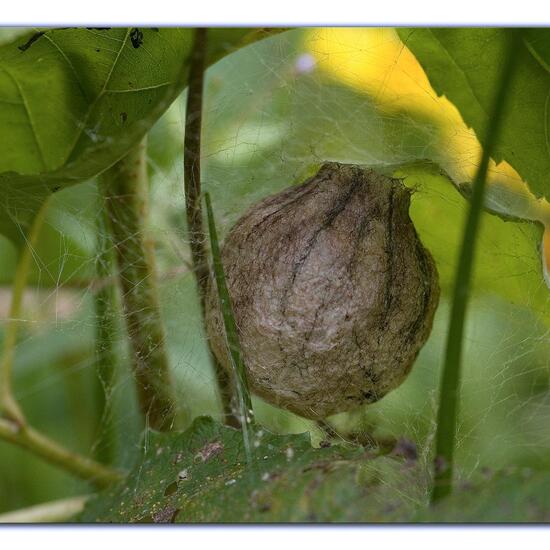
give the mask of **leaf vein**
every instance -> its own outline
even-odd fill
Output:
[[[4,71],[12,80],[17,88],[19,94],[21,98],[24,109],[28,119],[31,130],[32,135],[36,144],[40,157],[41,162],[44,169],[47,168],[41,144],[38,138],[34,122],[32,118],[30,110],[21,86],[17,79],[4,67],[0,66],[0,69]]]
[[[72,155],[88,121],[89,118],[95,106],[104,94],[107,86],[109,83],[115,68],[126,44],[130,33],[130,29],[127,29],[125,36],[123,40],[104,83],[99,93],[92,103],[90,104],[81,126],[78,131],[66,157],[64,163],[65,164]]]

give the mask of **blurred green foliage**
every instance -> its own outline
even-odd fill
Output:
[[[436,130],[429,121],[379,111],[374,99],[332,79],[317,68],[303,47],[303,30],[293,30],[246,47],[217,63],[207,73],[203,137],[203,186],[210,192],[222,235],[256,200],[303,180],[324,160],[359,163],[382,167],[422,159],[433,149]],[[485,464],[494,469],[511,465],[545,469],[550,467],[550,362],[550,295],[541,274],[539,245],[542,231],[535,223],[507,221],[487,213],[483,217],[474,282],[475,292],[468,315],[457,464],[459,477],[465,481]],[[91,180],[57,193],[35,253],[35,262],[15,364],[16,394],[33,425],[73,448],[92,455],[102,424],[93,395],[97,387],[93,351],[94,317],[93,308],[96,217],[98,213],[95,184]],[[190,271],[182,190],[184,98],[180,96],[149,133],[149,152],[151,215],[148,228],[156,245],[163,316],[166,328],[167,345],[180,399],[192,416],[219,414],[194,280]],[[428,168],[408,167],[399,173],[413,190],[411,215],[421,238],[434,257],[440,272],[442,295],[431,336],[405,383],[378,403],[331,419],[343,438],[411,438],[418,447],[419,463],[428,468],[435,427],[436,394],[448,319],[448,299],[467,202],[448,179]],[[90,488],[25,452],[0,442],[0,512],[86,491]],[[118,453],[116,464],[129,467],[146,450],[127,363],[121,360],[112,402]],[[297,433],[310,430],[315,444],[323,437],[314,424],[254,399],[257,422],[277,433]],[[7,309],[9,284],[14,271],[14,246],[0,236],[0,271],[2,315]],[[122,359],[126,352],[123,326],[117,332]]]

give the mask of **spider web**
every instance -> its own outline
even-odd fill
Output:
[[[449,144],[466,132],[461,126],[450,134],[441,119],[394,101],[387,93],[396,64],[378,67],[376,50],[353,49],[341,33],[328,38],[317,28],[284,33],[236,52],[211,68],[207,74],[203,128],[203,186],[211,193],[219,232],[223,235],[251,204],[309,176],[325,160],[379,166],[431,159],[459,174],[459,161],[449,158]],[[136,405],[124,324],[120,315],[115,325],[117,358],[115,382],[106,395],[106,411],[99,410],[105,390],[97,379],[94,337],[98,322],[93,305],[98,289],[113,282],[95,277],[97,220],[101,210],[94,181],[56,193],[39,243],[33,255],[32,283],[26,293],[23,324],[16,352],[15,383],[17,397],[34,425],[83,453],[96,454],[104,443],[106,429],[116,432],[116,465],[128,466],[147,442],[139,437],[143,428]],[[482,467],[547,467],[550,447],[550,390],[549,294],[542,275],[539,250],[542,228],[531,222],[510,223],[486,213],[480,235],[473,295],[468,312],[458,446],[458,474],[465,480]],[[179,400],[188,419],[204,413],[221,417],[192,270],[182,195],[185,98],[179,98],[149,134],[150,207],[146,236],[154,241],[167,350]],[[420,459],[430,464],[439,379],[449,316],[449,295],[467,202],[446,178],[411,173],[404,182],[415,189],[410,213],[422,240],[436,260],[443,292],[431,335],[406,382],[379,402],[330,419],[343,440],[374,441],[405,438],[416,443]],[[0,491],[9,496],[0,506],[6,509],[82,490],[81,485],[24,453],[0,442]],[[257,421],[276,432],[312,431],[315,443],[324,437],[316,424],[254,399]],[[4,319],[7,315],[15,255],[10,244],[2,240],[0,250],[4,263],[0,304]],[[358,57],[379,76],[378,86],[362,89],[358,67],[347,64],[339,73],[338,59],[345,55]],[[478,148],[466,149],[462,138],[459,150],[475,164]],[[32,471],[45,479],[38,489],[25,479]]]

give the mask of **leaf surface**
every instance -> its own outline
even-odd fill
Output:
[[[125,481],[108,491],[100,494],[88,504],[80,519],[85,522],[263,522],[392,521],[410,514],[413,506],[422,500],[422,491],[415,463],[406,463],[401,458],[369,455],[363,448],[338,446],[316,449],[311,446],[308,434],[280,436],[262,430],[255,434],[255,463],[247,467],[241,432],[223,426],[206,417],[199,417],[185,433],[161,434],[149,431],[145,437],[145,454]]]
[[[507,46],[506,29],[490,28],[423,28],[409,29],[401,28],[398,32],[405,45],[412,51],[424,69],[432,86],[439,95],[444,95],[456,105],[467,125],[474,129],[480,141],[484,143],[489,113],[495,94]],[[550,52],[550,31],[546,29],[531,29],[525,32],[517,71],[509,93],[509,104],[503,123],[501,135],[495,151],[495,161],[507,160],[519,173],[536,195],[550,198],[550,188],[547,175],[550,171],[550,157],[548,143],[550,80],[549,64]]]
[[[114,163],[139,141],[179,94],[186,84],[188,59],[193,33],[190,28],[115,28],[103,29],[65,28],[42,31],[16,38],[0,47],[0,138],[3,144],[3,153],[0,159],[0,232],[17,241],[21,239],[18,225],[28,222],[48,194],[64,187],[92,178]],[[245,29],[213,29],[211,33],[208,63],[212,62],[237,46],[259,38],[263,34]]]

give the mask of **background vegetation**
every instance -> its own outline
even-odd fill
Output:
[[[467,208],[467,189],[453,185],[472,182],[484,138],[506,48],[506,30],[414,30],[298,29],[279,33],[232,52],[211,66],[206,74],[202,134],[202,184],[211,196],[221,237],[252,202],[306,178],[325,160],[366,164],[396,171],[414,191],[411,215],[421,238],[436,260],[443,291],[433,330],[406,383],[378,403],[330,419],[342,441],[416,448],[413,470],[383,461],[370,470],[355,447],[323,450],[323,461],[341,463],[318,492],[288,516],[271,507],[271,520],[426,519],[440,377],[449,322],[450,299]],[[13,369],[13,390],[30,423],[69,448],[101,460],[109,453],[114,467],[148,472],[157,449],[173,445],[143,434],[143,420],[138,410],[125,329],[120,313],[111,318],[115,361],[114,383],[107,396],[97,374],[97,294],[113,285],[113,275],[96,268],[105,260],[100,241],[108,232],[99,222],[103,214],[96,175],[99,159],[107,168],[148,128],[147,168],[150,215],[140,230],[154,246],[166,351],[184,428],[202,414],[222,419],[192,269],[183,193],[184,68],[191,43],[191,30],[174,31],[164,44],[155,42],[155,30],[146,30],[140,48],[126,47],[120,61],[129,65],[120,80],[148,74],[135,63],[156,63],[156,46],[171,52],[173,59],[163,55],[171,84],[159,87],[150,72],[155,96],[125,103],[114,93],[101,105],[88,94],[103,63],[92,64],[83,93],[70,95],[63,70],[36,75],[49,85],[43,96],[29,97],[31,111],[56,96],[67,119],[59,122],[54,111],[37,120],[37,133],[50,155],[34,167],[28,137],[2,122],[0,131],[11,144],[0,163],[4,213],[0,243],[0,314],[8,325],[11,287],[16,269],[16,243],[21,243],[21,231],[42,199],[39,182],[63,187],[52,195],[45,222],[32,251],[32,266],[24,299]],[[550,43],[546,30],[527,32],[521,46],[521,70],[516,74],[494,159],[509,161],[488,179],[488,196],[498,214],[483,212],[463,345],[463,371],[456,453],[457,499],[468,499],[469,484],[500,483],[498,494],[521,495],[534,506],[488,501],[483,519],[549,519],[543,490],[550,464],[550,337],[550,294],[544,280],[540,254],[545,206],[527,191],[524,180],[537,196],[548,194],[548,115]],[[92,491],[89,484],[0,439],[0,512]],[[148,505],[118,517],[122,497],[116,489],[86,512],[85,520],[169,520],[181,509],[173,503],[153,513],[150,508],[167,492],[142,497]],[[256,421],[269,432],[282,435],[310,431],[315,447],[325,437],[319,426],[253,398]],[[97,139],[89,132],[60,163],[65,141],[58,133],[62,121],[71,132],[74,116],[83,117],[97,117]],[[356,518],[337,498],[361,499],[365,495],[353,493],[357,483],[377,487],[376,505]],[[248,40],[249,30],[213,34],[210,63]],[[435,519],[479,519],[460,501],[442,506]],[[223,440],[228,449],[241,443],[206,421],[199,421],[198,433]],[[237,520],[228,504],[219,516],[205,516],[201,510],[186,510],[186,519]],[[306,475],[292,498],[286,494],[291,480],[273,480],[282,496],[294,502],[314,477]],[[171,464],[168,458],[159,468],[169,476],[194,472],[195,463]],[[0,49],[3,64],[31,79],[28,67]],[[212,467],[228,492],[241,470],[222,473]],[[272,445],[283,450],[305,446],[303,438],[278,440]],[[261,470],[248,483],[247,499],[268,471]],[[33,71],[48,61],[48,53],[37,50]],[[119,29],[101,33],[106,50]],[[7,83],[2,81],[0,101],[12,101]],[[65,109],[65,94],[82,102]],[[309,465],[307,453],[299,456],[301,469]],[[45,47],[43,38],[27,50]],[[262,520],[255,511],[248,519]]]

